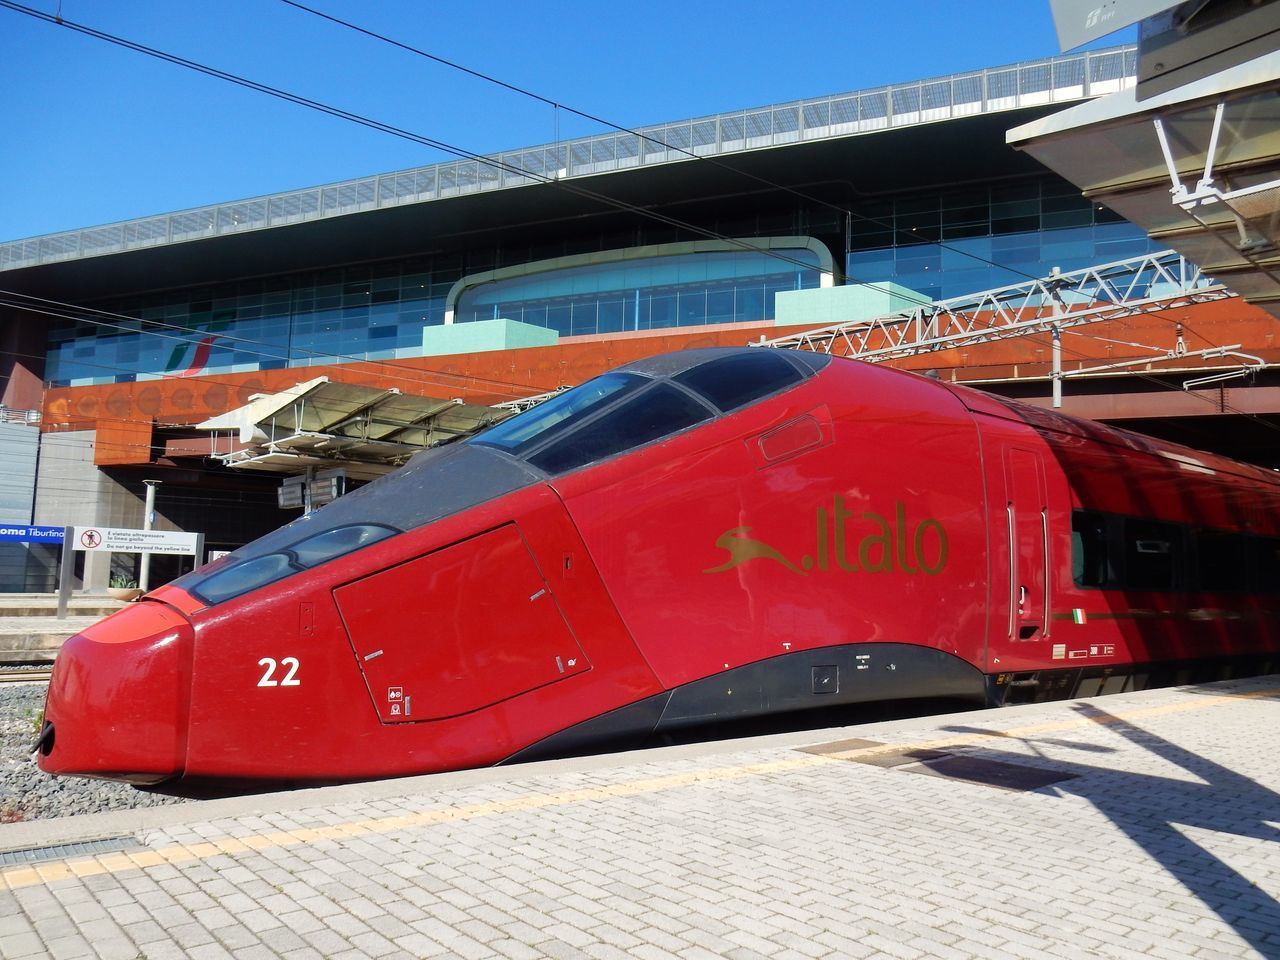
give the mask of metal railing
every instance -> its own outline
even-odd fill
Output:
[[[405,204],[564,179],[768,147],[848,136],[1029,106],[1072,101],[1117,91],[1133,84],[1136,71],[1136,46],[1124,46],[853,92],[640,128],[636,133],[617,132],[492,154],[490,160],[458,160],[289,192],[0,244],[0,271],[252,231]]]

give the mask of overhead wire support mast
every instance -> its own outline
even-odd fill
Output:
[[[1051,325],[1052,343],[1052,408],[1057,409],[1062,407],[1062,341],[1061,318],[1067,312],[1061,293],[1064,282],[1059,268],[1054,266],[1047,284],[1051,296],[1054,321]]]
[[[842,323],[795,334],[756,342],[753,346],[801,349],[877,362],[1079,326],[1236,296],[1222,284],[1200,275],[1199,269],[1172,250],[1125,260],[930,304],[908,312],[885,315],[868,320]]]

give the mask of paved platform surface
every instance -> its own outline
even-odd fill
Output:
[[[69,600],[67,618],[56,618],[57,598],[56,594],[0,594],[0,663],[27,662],[52,662],[65,639],[85,629],[104,617],[123,608],[124,604],[109,597],[76,593]]]
[[[0,663],[53,662],[64,640],[123,608],[124,604],[105,595],[77,593],[70,596],[66,618],[58,619],[58,594],[0,594]]]
[[[0,617],[0,663],[53,662],[64,641],[71,636],[87,628],[102,618],[95,616],[69,616],[61,621],[55,617]]]
[[[0,827],[0,847],[9,849],[123,835],[126,850],[0,868],[0,957],[133,958],[320,958],[733,958],[1196,958],[1280,957],[1280,676],[1242,681],[722,743]]]

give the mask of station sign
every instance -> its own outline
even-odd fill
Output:
[[[60,526],[6,525],[0,525],[0,542],[35,543],[62,544],[64,535],[64,528]]]
[[[77,526],[70,527],[72,548],[77,551],[195,555],[200,534],[190,533],[119,528]]]

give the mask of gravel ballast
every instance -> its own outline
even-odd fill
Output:
[[[43,709],[46,689],[44,683],[0,684],[0,824],[186,802],[180,799],[143,792],[127,784],[70,777],[54,777],[41,771],[29,753],[38,733],[37,721]]]

